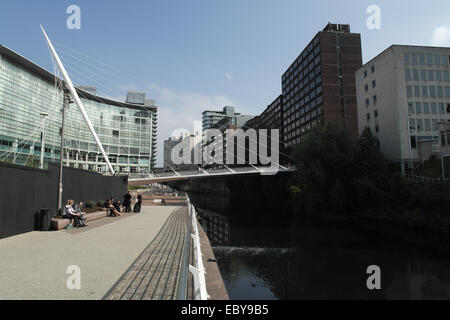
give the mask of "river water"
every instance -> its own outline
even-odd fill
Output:
[[[241,223],[236,212],[231,216],[197,206],[201,223],[208,235],[213,247],[223,279],[231,299],[260,300],[285,299],[450,299],[450,240],[425,234],[406,228],[371,222],[355,220],[322,220],[307,218],[300,221],[296,228],[281,226],[270,222],[261,224],[260,213],[247,210],[239,214],[246,215],[245,223]],[[367,267],[375,265],[380,268],[381,290],[368,290],[367,280],[371,275],[367,273]]]

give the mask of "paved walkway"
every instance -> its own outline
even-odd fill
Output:
[[[137,299],[159,299],[173,297],[176,290],[173,280],[179,266],[176,256],[180,251],[180,241],[185,236],[183,211],[178,207],[143,207],[141,214],[131,214],[123,218],[107,218],[89,223],[88,228],[53,232],[33,232],[0,240],[0,299],[59,299],[68,300],[103,299],[108,292],[108,298]],[[67,268],[74,265],[79,266],[81,273],[81,290],[69,290],[66,284],[71,275],[66,273]],[[133,281],[135,286],[127,286],[134,277],[143,281]],[[153,291],[162,285],[163,290]],[[169,272],[162,266],[171,268]],[[150,266],[149,272],[144,271]],[[149,277],[153,273],[153,278]]]
[[[160,232],[105,297],[108,300],[173,300],[177,298],[178,280],[181,270],[181,264],[183,249],[186,239],[188,223],[188,209],[185,207],[176,210],[169,218]]]

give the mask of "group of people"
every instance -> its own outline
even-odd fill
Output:
[[[69,219],[74,221],[73,225],[75,228],[86,227],[86,212],[82,212],[83,206],[83,202],[76,202],[72,200],[68,200],[67,204],[64,208],[63,213],[63,219]],[[129,191],[128,193],[124,195],[124,199],[123,206],[120,201],[113,198],[107,199],[102,206],[101,211],[106,211],[108,214],[108,216],[115,217],[123,216],[122,215],[123,210],[126,213],[131,212],[131,203],[132,197]],[[142,204],[142,195],[138,193],[136,202],[133,208],[133,213],[140,213]]]
[[[74,220],[74,224],[72,225],[76,227],[76,228],[85,227],[87,226],[86,221],[86,213],[82,211],[83,206],[83,202],[80,202],[82,201],[76,203],[72,200],[68,200],[63,212],[63,218],[67,219]]]
[[[130,212],[132,211],[131,207],[131,203],[132,197],[129,191],[128,193],[124,195],[124,199],[123,206],[125,208],[125,212]],[[139,192],[137,195],[136,201],[137,200],[133,208],[133,212],[136,213],[140,213],[142,205],[142,196]]]

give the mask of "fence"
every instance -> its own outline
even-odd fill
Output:
[[[10,164],[0,163],[0,239],[35,230],[37,216],[41,208],[52,209],[53,214],[56,214],[59,171],[59,165],[49,163],[48,171]],[[102,176],[101,174],[74,168],[64,167],[63,172],[63,204],[69,199],[84,201],[99,201],[111,197],[120,198],[127,192],[127,177]]]
[[[194,284],[194,296],[195,300],[207,300],[208,296],[206,288],[205,271],[203,263],[200,240],[197,223],[196,212],[195,208],[191,203],[189,197],[187,197],[188,208],[189,212],[189,223],[183,259],[183,268],[181,274],[181,282],[178,297],[179,300],[185,300],[187,295],[187,268],[193,276]],[[190,249],[191,237],[193,245],[194,266],[190,265],[189,262]]]

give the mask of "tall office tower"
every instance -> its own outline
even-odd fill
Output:
[[[146,94],[144,92],[131,91],[127,93],[126,103],[142,106],[143,108],[141,112],[143,114],[149,115],[151,119],[151,123],[147,124],[148,123],[144,123],[151,126],[151,136],[147,137],[150,141],[151,147],[150,154],[151,152],[150,163],[150,171],[156,166],[157,138],[157,107],[155,104],[155,100],[151,99],[146,99]],[[136,126],[141,123],[136,122]]]
[[[450,141],[450,130],[449,126],[450,116],[450,47],[434,47],[393,45],[368,62],[357,71],[356,75],[359,127],[360,132],[368,126],[379,139],[381,149],[388,159],[410,165],[415,161],[428,159],[432,154],[440,155],[447,148]]]
[[[355,80],[355,72],[362,66],[361,39],[360,34],[350,32],[350,26],[343,24],[333,24],[329,23],[324,29],[316,35],[282,76],[283,114],[283,139],[287,146],[298,144],[302,135],[318,124],[331,123],[343,126],[351,136],[357,137],[358,133],[358,125]]]
[[[225,106],[222,111],[213,111],[207,110],[202,113],[202,124],[203,130],[209,129],[224,118],[226,117],[236,119],[235,121],[247,121],[254,117],[249,115],[244,115],[235,112],[235,108],[231,106]]]

